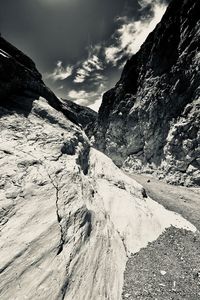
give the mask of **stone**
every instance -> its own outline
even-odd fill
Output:
[[[163,277],[166,273],[167,272],[162,270],[160,272],[162,276],[163,274]]]

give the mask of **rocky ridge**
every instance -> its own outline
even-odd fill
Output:
[[[44,83],[41,75],[36,68],[35,63],[27,56],[22,52],[8,42],[0,35],[0,101],[3,106],[9,109],[13,108],[14,109],[28,114],[32,107],[32,101],[40,97],[44,97],[52,107],[61,112],[70,120],[77,125],[81,126],[81,128],[86,128],[88,123],[93,124],[97,114],[90,109],[82,107],[68,100],[64,100],[57,97]]]
[[[185,185],[200,185],[200,88],[199,84],[200,80],[199,70],[200,56],[200,20],[199,16],[200,2],[191,0],[173,0],[169,5],[161,21],[153,32],[148,37],[138,52],[125,65],[121,78],[114,88],[104,94],[102,104],[99,110],[95,133],[97,147],[108,155],[119,166],[130,172],[141,172],[154,174],[170,183]]]

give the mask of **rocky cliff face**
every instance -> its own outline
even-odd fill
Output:
[[[0,247],[0,299],[44,299],[117,300],[121,298],[125,266],[129,256],[156,239],[167,227],[174,226],[195,231],[195,227],[180,216],[167,210],[149,198],[142,187],[116,167],[109,158],[91,147],[85,133],[72,120],[65,105],[44,84],[32,61],[1,38],[0,63],[0,178],[0,228],[1,232]]]
[[[95,134],[97,147],[111,157],[117,165],[131,171],[154,173],[172,183],[185,184],[185,185],[200,184],[200,88],[199,84],[200,80],[200,18],[199,14],[200,8],[200,2],[191,0],[173,0],[169,6],[161,22],[149,36],[139,51],[126,63],[120,80],[113,89],[105,93],[99,112],[98,121]]]

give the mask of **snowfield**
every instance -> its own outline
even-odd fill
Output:
[[[45,99],[41,98],[34,102],[31,112],[25,116],[21,113],[11,112],[1,108],[0,129],[0,226],[1,233],[0,244],[0,299],[39,299],[120,300],[122,292],[123,278],[126,262],[132,253],[138,252],[141,248],[146,247],[148,243],[155,240],[171,225],[195,232],[196,228],[178,214],[167,210],[161,205],[149,198],[141,185],[118,169],[108,157],[89,146],[89,142],[84,133],[63,116],[48,105]]]

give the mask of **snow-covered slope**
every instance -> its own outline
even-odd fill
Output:
[[[44,98],[31,102],[31,109],[28,115],[1,107],[0,112],[0,214],[1,218],[0,261],[0,299],[57,299],[102,300],[106,299],[115,300],[121,299],[123,280],[123,274],[127,258],[133,253],[146,246],[149,241],[153,241],[170,225],[195,231],[195,227],[178,215],[165,209],[154,201],[147,197],[143,188],[117,168],[105,155],[91,148],[85,134],[62,114],[50,106]]]

